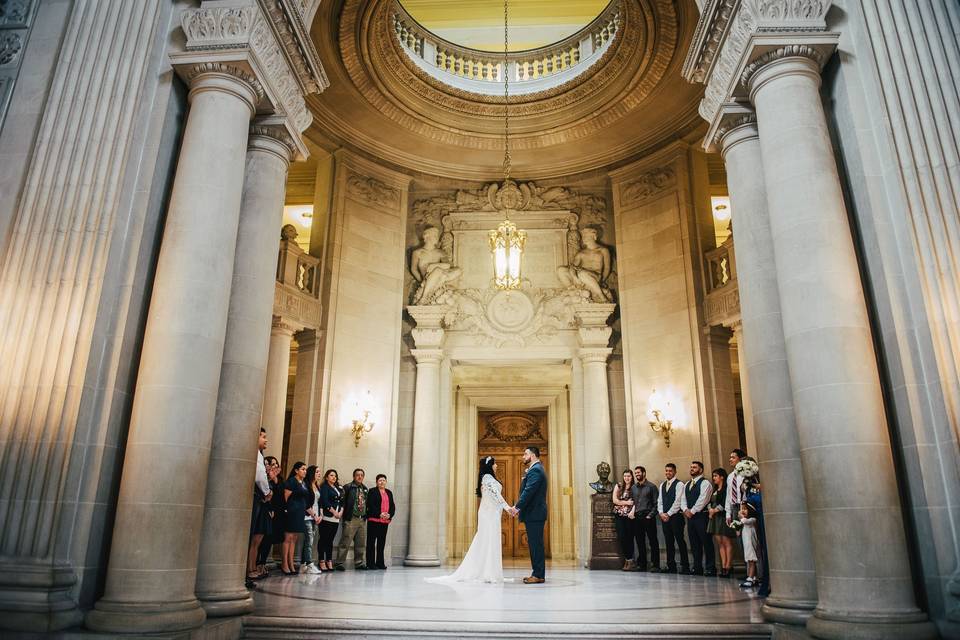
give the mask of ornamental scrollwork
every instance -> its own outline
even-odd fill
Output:
[[[620,204],[624,206],[638,202],[665,191],[676,184],[676,175],[674,169],[667,167],[651,169],[627,182],[620,188]]]

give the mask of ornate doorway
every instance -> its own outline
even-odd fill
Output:
[[[503,411],[499,412],[483,411],[478,412],[478,460],[490,455],[496,458],[498,465],[498,478],[502,484],[505,499],[512,504],[517,500],[520,486],[525,470],[522,458],[524,450],[529,445],[536,445],[541,451],[541,462],[549,475],[547,431],[547,410],[539,411]],[[525,527],[516,519],[504,513],[502,517],[503,558],[529,558]],[[550,558],[549,522],[544,531],[546,556]]]

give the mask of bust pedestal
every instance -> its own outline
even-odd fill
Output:
[[[619,544],[616,532],[613,510],[612,494],[607,493],[591,495],[591,554],[589,562],[589,569],[620,569],[625,561],[620,552]]]

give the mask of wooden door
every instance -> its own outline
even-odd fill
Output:
[[[541,462],[549,474],[546,434],[546,411],[538,412],[480,412],[480,434],[478,463],[487,456],[494,456],[498,465],[497,477],[503,486],[503,495],[507,502],[514,504],[519,496],[519,489],[526,470],[522,459],[524,450],[529,444],[541,448]],[[525,526],[518,520],[503,512],[501,530],[504,558],[529,558]],[[549,534],[547,525],[544,533],[546,554],[549,558]]]

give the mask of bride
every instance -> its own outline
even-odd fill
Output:
[[[426,579],[428,582],[441,583],[480,582],[491,583],[503,583],[501,523],[501,510],[515,516],[515,510],[502,498],[502,485],[496,478],[497,463],[491,455],[482,459],[476,493],[481,499],[478,515],[478,527],[474,538],[460,565],[454,573],[446,576]]]

